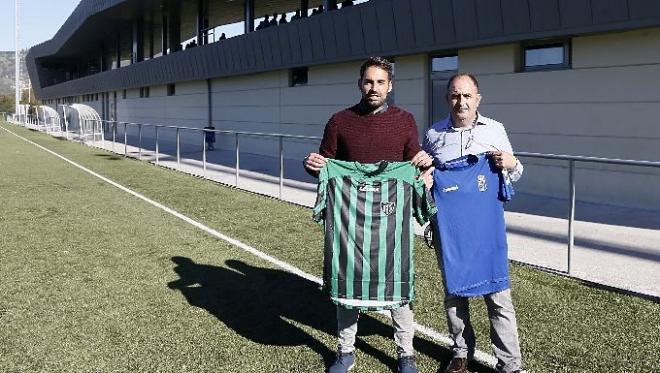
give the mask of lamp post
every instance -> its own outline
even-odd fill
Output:
[[[20,75],[19,44],[19,0],[15,0],[15,112],[17,116],[19,114],[20,96],[21,91],[20,86]]]

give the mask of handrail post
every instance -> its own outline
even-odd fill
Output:
[[[573,259],[574,239],[575,206],[575,161],[571,160],[569,163],[569,206],[568,229],[568,241],[567,264],[567,272],[570,276],[571,272]]]
[[[202,156],[203,170],[203,175],[205,179],[207,176],[207,163],[206,156],[207,158],[206,149],[206,132],[204,129],[202,132],[202,146],[203,152]]]
[[[126,157],[128,156],[127,151],[127,124],[128,123],[124,122],[124,157]]]
[[[180,131],[178,126],[176,129],[176,152],[177,168],[180,168]]]
[[[156,126],[155,129],[155,143],[156,141],[155,148],[155,162],[157,166],[159,163],[159,126]]]
[[[236,155],[235,153],[236,158],[235,165],[235,185],[237,188],[239,184],[239,180],[240,160],[240,148],[239,135],[237,132],[235,135],[235,143]]]
[[[142,126],[141,122],[138,126],[138,159],[141,160],[142,160]]]
[[[106,148],[105,139],[105,125],[101,120],[99,123],[100,131],[102,142],[102,147],[105,151]]]
[[[280,173],[279,178],[279,199],[283,199],[283,195],[284,165],[283,137],[279,135],[279,169]]]

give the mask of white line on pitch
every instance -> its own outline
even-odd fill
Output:
[[[136,197],[196,227],[217,238],[242,249],[287,271],[317,284],[322,285],[322,279],[316,276],[307,273],[283,261],[261,251],[242,242],[221,233],[172,209],[105,177],[53,151],[23,137],[3,127],[1,128],[26,142],[31,144],[96,177],[115,187]],[[435,330],[429,327],[416,323],[415,328],[418,332],[431,338],[447,346],[452,344],[451,339]],[[497,363],[495,357],[482,351],[476,350],[474,356],[475,360],[492,367]],[[389,318],[390,316],[389,312],[383,311],[379,311],[379,313]]]

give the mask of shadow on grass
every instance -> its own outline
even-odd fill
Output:
[[[260,344],[276,346],[296,346],[305,345],[321,356],[327,367],[334,359],[335,351],[288,320],[301,324],[332,336],[336,335],[335,307],[317,285],[288,272],[279,270],[255,267],[238,260],[227,260],[224,267],[196,263],[188,258],[174,256],[171,260],[177,265],[174,269],[180,278],[167,284],[170,289],[180,290],[190,304],[206,310],[242,336]],[[390,352],[383,351],[366,343],[361,336],[378,335],[392,340],[392,327],[366,313],[360,315],[358,338],[355,345],[360,352],[371,356],[396,371],[396,361]],[[415,342],[415,350],[436,360],[441,367],[446,366],[451,358],[449,350],[427,339],[416,337]],[[472,366],[472,372],[493,372],[488,367]]]
[[[97,153],[95,156],[104,158],[110,160],[120,160],[125,158],[125,157],[112,154],[108,154]]]

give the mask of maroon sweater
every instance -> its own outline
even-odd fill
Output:
[[[411,160],[421,149],[418,140],[418,133],[414,118],[410,113],[391,105],[385,112],[372,115],[360,113],[359,104],[332,115],[326,126],[319,151],[323,157],[346,161],[355,161],[363,163],[374,163],[380,161],[404,161]]]

